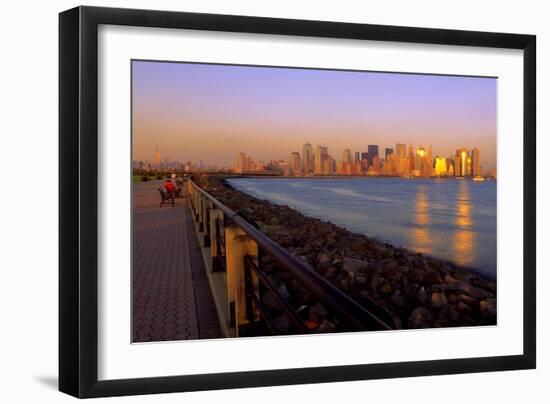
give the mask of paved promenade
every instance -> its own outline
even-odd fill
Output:
[[[135,182],[133,194],[133,255],[132,259],[133,295],[133,342],[214,338],[220,337],[219,323],[200,251],[200,247],[193,228],[193,224],[187,198],[176,198],[175,208],[168,204],[159,208],[160,198],[158,188],[163,181]]]

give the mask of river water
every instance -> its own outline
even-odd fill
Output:
[[[418,179],[378,178],[343,179],[241,178],[227,180],[237,189],[259,199],[264,199],[276,204],[287,205],[300,211],[305,215],[326,220],[352,231],[407,248],[472,268],[492,279],[496,279],[496,203],[497,189],[495,181],[475,182],[464,179]]]

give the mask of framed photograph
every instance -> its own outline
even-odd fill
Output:
[[[535,157],[536,37],[529,35],[173,12],[80,7],[60,13],[60,259],[59,390],[79,398],[463,373],[535,368],[536,361]]]

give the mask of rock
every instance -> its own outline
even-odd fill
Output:
[[[410,273],[410,280],[415,283],[421,284],[424,282],[425,272],[425,271],[420,269],[414,268]]]
[[[387,282],[386,280],[379,276],[373,276],[371,280],[371,288],[373,292],[378,292],[379,287],[385,282]]]
[[[328,316],[328,312],[326,308],[322,305],[320,303],[316,303],[310,308],[309,313],[309,319],[317,322],[320,323]]]
[[[433,317],[432,313],[423,307],[416,307],[411,314],[408,319],[408,328],[430,328],[433,324]]]
[[[335,324],[325,319],[326,320],[323,320],[317,329],[318,332],[331,332],[335,330],[336,326]]]
[[[329,257],[327,253],[322,253],[318,255],[317,260],[317,268],[321,270],[328,269],[332,261],[330,257]]]
[[[287,299],[290,297],[290,294],[285,284],[283,283],[281,283],[277,289],[278,294],[279,294],[282,298]]]
[[[365,290],[361,290],[359,293],[360,297],[364,299],[370,299],[370,297],[369,292]]]
[[[469,280],[472,276],[472,274],[471,273],[461,269],[457,268],[455,268],[455,269],[451,271],[453,277],[458,280],[465,281]]]
[[[378,290],[379,293],[383,295],[388,295],[392,294],[393,290],[392,286],[391,285],[387,280],[383,280],[383,282],[379,285]]]
[[[402,278],[403,278],[403,274],[398,267],[394,269],[388,270],[386,275],[387,279],[397,282],[401,282]]]
[[[423,303],[421,304],[426,304],[426,303],[428,300],[428,294],[425,289],[423,285],[418,291],[416,296],[419,302]]]
[[[479,302],[479,306],[480,312],[483,317],[495,317],[497,312],[497,308],[496,299],[492,298],[488,298],[490,299],[483,300]]]
[[[450,319],[454,322],[455,322],[459,321],[460,317],[459,313],[458,312],[454,307],[449,305],[449,310],[448,315]]]
[[[392,303],[399,308],[401,308],[405,306],[406,304],[406,298],[405,298],[400,290],[396,290],[393,294],[391,298]]]
[[[378,255],[382,256],[386,256],[385,255],[387,251],[386,247],[378,244],[374,246],[374,248]]]
[[[463,281],[457,280],[449,275],[445,276],[446,289],[452,291],[458,291],[463,292],[467,294],[471,297],[477,299],[484,299],[493,297],[494,295],[490,292],[484,289],[475,286],[471,284],[467,281]]]
[[[341,279],[339,283],[341,288],[345,290],[349,288],[350,284],[350,281],[346,278],[342,279]]]
[[[433,292],[431,298],[431,303],[432,307],[436,308],[440,308],[446,305],[447,305],[447,300],[445,294],[440,292]]]
[[[342,269],[348,273],[353,281],[355,281],[358,275],[363,275],[367,268],[368,263],[364,261],[357,259],[348,257],[343,260]]]
[[[355,278],[355,283],[362,285],[363,284],[367,283],[367,277],[363,275],[357,275]]]
[[[416,299],[417,297],[418,285],[415,284],[410,282],[404,276],[403,281],[403,291],[405,295],[406,296],[411,299]]]
[[[470,296],[473,298],[478,299],[485,299],[493,297],[493,295],[489,292],[483,289],[475,287],[476,286],[471,285],[467,285],[463,290]]]
[[[277,333],[284,334],[288,334],[290,326],[289,321],[287,315],[283,313],[279,315],[273,319],[273,326]]]
[[[279,304],[275,299],[271,293],[272,292],[266,292],[262,298],[262,302],[268,309],[274,313],[280,313],[282,310]]]
[[[328,268],[324,275],[325,278],[330,279],[334,278],[338,273],[338,269],[332,266]]]
[[[466,317],[470,316],[471,312],[471,310],[470,306],[465,303],[461,301],[456,306],[458,312],[461,317]]]
[[[368,242],[365,240],[357,240],[353,242],[352,241],[351,248],[352,250],[362,255],[368,250]]]
[[[463,294],[456,295],[459,302],[462,302],[470,306],[477,306],[478,304],[478,300],[474,299],[467,295]]]
[[[434,270],[427,270],[424,277],[424,284],[429,285],[437,284],[441,284],[443,281],[440,276],[438,272]]]

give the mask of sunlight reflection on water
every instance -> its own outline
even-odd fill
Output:
[[[461,265],[473,267],[494,279],[496,272],[496,182],[474,182],[467,180],[443,179],[419,179],[409,180],[396,178],[332,179],[282,179],[242,178],[229,180],[234,187],[253,196],[279,204],[285,204],[307,215],[330,221],[347,229],[412,249],[426,254],[453,261]]]

